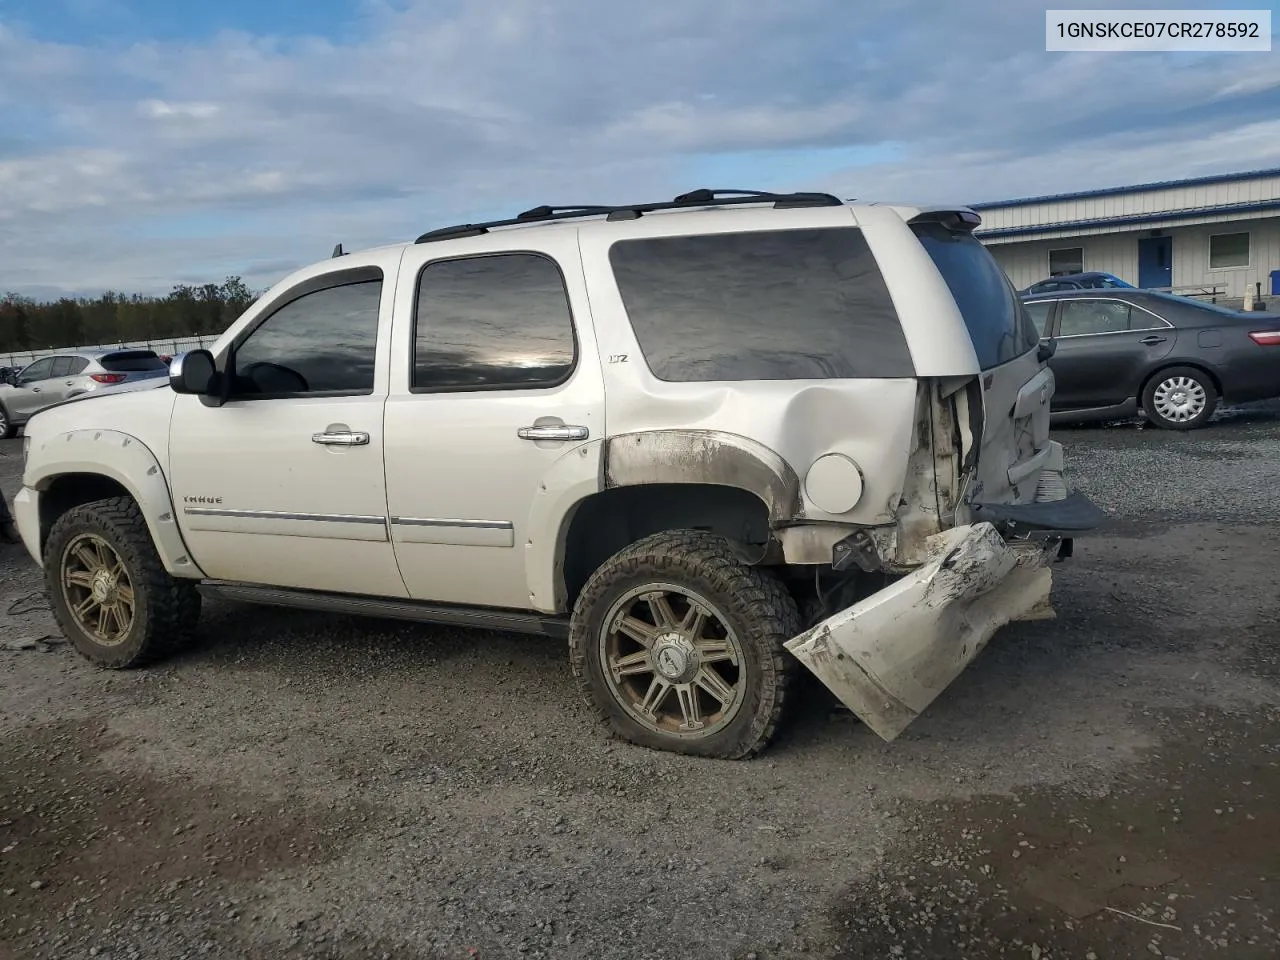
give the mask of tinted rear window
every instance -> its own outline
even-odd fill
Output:
[[[153,352],[147,351],[136,351],[111,354],[103,357],[98,361],[105,371],[123,373],[167,370],[169,366]]]
[[[1020,356],[1038,344],[1038,337],[1029,316],[1008,279],[988,250],[970,234],[952,232],[940,224],[913,224],[913,229],[943,277],[962,315],[982,369],[992,368]]]
[[[899,378],[915,376],[909,350],[886,286],[861,230],[852,227],[734,233],[626,240],[615,243],[609,254],[621,296],[645,360],[656,377],[669,381]]]

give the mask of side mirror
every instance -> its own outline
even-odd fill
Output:
[[[217,377],[217,372],[213,356],[208,350],[198,349],[175,357],[171,363],[169,380],[170,386],[176,393],[203,396],[211,396]]]
[[[1039,362],[1044,363],[1051,359],[1055,355],[1057,346],[1056,339],[1041,340],[1039,344],[1037,356]]]

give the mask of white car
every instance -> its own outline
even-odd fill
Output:
[[[980,219],[970,209],[848,203],[828,195],[699,191],[669,201],[611,207],[537,208],[510,220],[437,229],[411,243],[343,254],[295,272],[259,299],[213,346],[175,359],[170,380],[58,405],[31,417],[16,521],[29,553],[44,565],[59,623],[83,655],[108,667],[139,665],[176,648],[196,623],[201,593],[278,605],[565,636],[582,690],[613,734],[657,748],[715,757],[748,757],[767,745],[785,712],[796,670],[809,669],[882,738],[895,738],[1009,621],[1050,615],[1050,565],[1101,512],[1063,482],[1063,449],[1049,438],[1049,356],[1006,276],[971,232]]]

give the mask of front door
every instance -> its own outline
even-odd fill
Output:
[[[484,253],[485,239],[476,240],[476,255],[441,259],[430,243],[411,248],[403,261],[386,417],[386,470],[389,511],[397,558],[410,596],[423,600],[524,609],[550,609],[552,599],[529,577],[554,564],[558,521],[577,497],[596,490],[604,414],[603,389],[575,233],[549,230],[522,242],[522,252]]]
[[[260,584],[391,597],[405,596],[388,535],[383,460],[383,427],[390,320],[398,256],[372,254],[343,258],[342,269],[314,276],[276,298],[261,311],[264,318],[237,335],[230,397],[223,406],[207,405],[199,396],[179,395],[173,409],[170,444],[170,475],[179,525],[194,559],[209,578]]]
[[[56,400],[51,379],[54,357],[46,357],[32,363],[22,370],[12,391],[5,391],[4,400],[10,417],[16,422],[24,421],[36,412]]]
[[[1177,332],[1160,318],[1140,308],[1118,300],[1072,298],[1061,300],[1056,321],[1056,351],[1051,362],[1057,383],[1055,408],[1063,410],[1096,408],[1116,405],[1136,396],[1141,378],[1152,362],[1166,356],[1173,348]]]
[[[1172,237],[1142,238],[1138,240],[1139,287],[1151,289],[1168,288],[1172,286]]]

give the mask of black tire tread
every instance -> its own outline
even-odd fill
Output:
[[[125,669],[145,666],[165,658],[185,646],[194,632],[200,614],[201,598],[194,584],[172,577],[164,568],[139,505],[131,497],[116,497],[83,504],[73,508],[57,519],[50,530],[44,553],[46,585],[50,593],[50,606],[64,633],[84,656],[101,666],[112,669]],[[105,657],[101,648],[86,648],[80,629],[63,603],[59,602],[60,558],[64,544],[77,534],[94,528],[107,533],[129,570],[136,594],[142,594],[146,599],[143,634],[139,642],[128,642]]]
[[[1161,368],[1152,373],[1143,386],[1142,397],[1142,408],[1149,422],[1160,429],[1177,430],[1189,430],[1198,428],[1208,422],[1216,410],[1221,399],[1213,378],[1204,371],[1195,367],[1175,364]],[[1152,412],[1152,402],[1155,389],[1160,381],[1174,375],[1191,375],[1202,383],[1206,389],[1206,406],[1202,414],[1190,421],[1183,423],[1168,422]]]
[[[657,749],[674,750],[706,757],[741,760],[751,758],[769,746],[784,721],[800,666],[782,644],[801,631],[801,618],[795,601],[782,582],[764,569],[743,564],[723,537],[704,531],[680,530],[656,533],[635,542],[608,559],[590,577],[575,602],[569,635],[570,667],[581,694],[598,719],[615,737],[632,740]],[[590,611],[602,602],[618,580],[645,574],[680,582],[682,574],[693,573],[716,585],[716,602],[729,607],[724,613],[744,622],[766,649],[764,694],[773,701],[761,704],[748,728],[729,742],[715,744],[715,740],[674,743],[651,733],[639,736],[619,726],[606,706],[597,701],[590,679],[587,648],[596,641],[589,627]]]
[[[16,435],[17,428],[10,417],[7,410],[1,402],[0,404],[0,414],[3,414],[3,424],[0,428],[0,439],[10,439]]]

